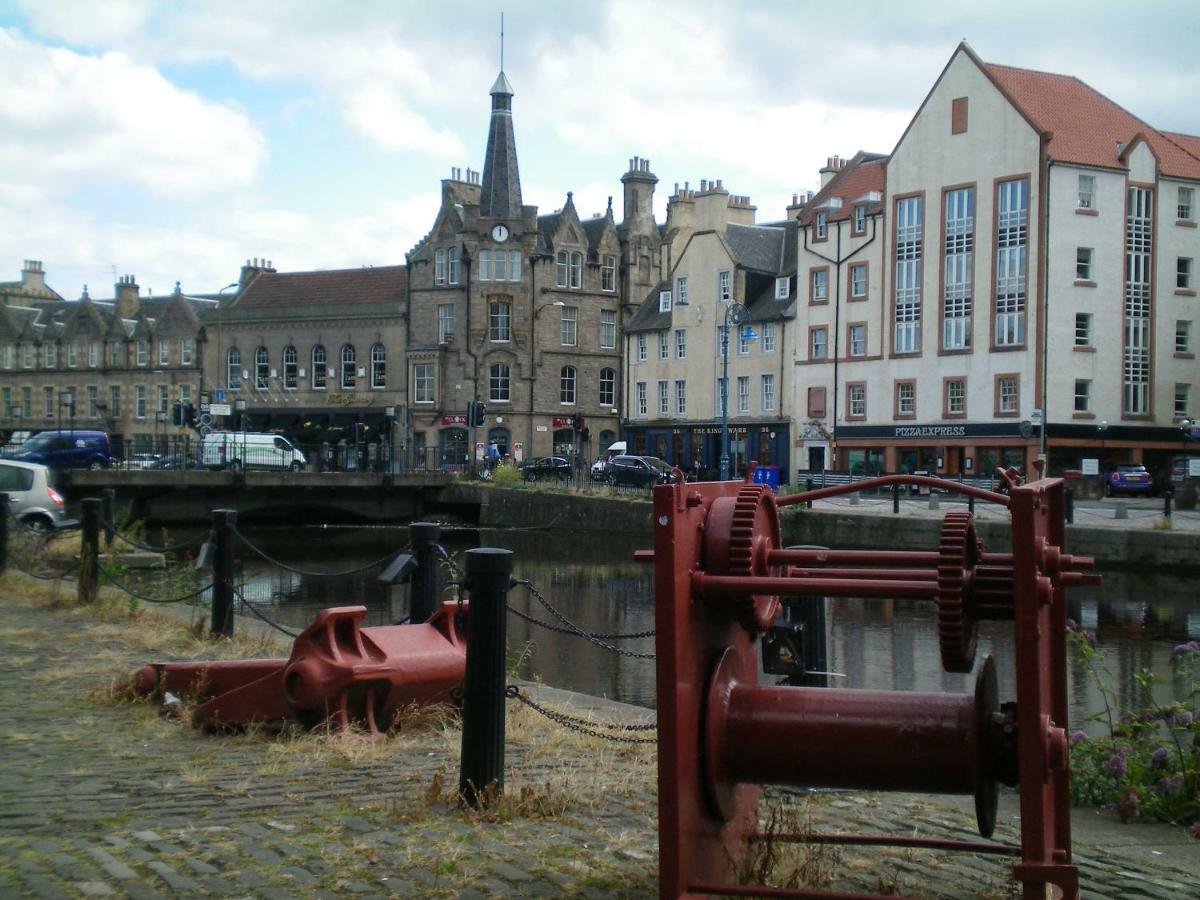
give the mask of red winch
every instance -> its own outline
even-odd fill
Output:
[[[466,651],[464,617],[466,605],[448,601],[425,623],[362,628],[367,608],[360,606],[327,608],[295,639],[290,658],[161,663],[153,663],[136,672],[133,688],[144,694],[164,691],[201,700],[192,717],[197,724],[212,727],[236,726],[288,718],[310,727],[326,723],[338,729],[358,723],[374,735],[387,728],[397,710],[409,704],[445,702],[464,679]]]
[[[1078,896],[1078,875],[1071,861],[1066,727],[1065,587],[1098,581],[1091,559],[1064,554],[1064,485],[1058,478],[1023,485],[1010,478],[1007,495],[924,476],[889,476],[780,498],[748,477],[745,482],[675,483],[654,490],[660,833],[660,895],[669,898],[735,893],[744,896],[834,896],[827,893],[731,884],[735,864],[757,837],[759,784],[974,794],[979,832],[989,838],[995,825],[999,782],[1019,788],[1021,846],[872,835],[824,836],[839,843],[919,845],[1019,855],[1014,871],[1028,898],[1054,890],[1069,898]],[[1012,619],[1015,630],[1015,703],[1000,704],[994,664],[986,657],[978,669],[972,693],[963,695],[759,685],[758,644],[780,610],[779,597],[909,598],[934,602],[944,669],[969,673],[975,666],[977,622]],[[1009,507],[1012,529],[1011,553],[985,553],[969,513],[953,511],[944,517],[936,551],[782,549],[779,507],[896,483],[921,485],[963,493]]]

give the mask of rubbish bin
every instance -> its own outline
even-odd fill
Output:
[[[752,481],[756,484],[765,484],[769,486],[774,490],[778,489],[780,482],[779,466],[771,465],[761,465],[754,468]]]

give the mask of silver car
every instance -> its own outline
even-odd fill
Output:
[[[44,465],[11,460],[0,460],[0,492],[8,493],[10,513],[21,523],[33,529],[44,531],[50,531],[75,523],[65,518],[65,500],[52,485],[53,475],[50,469]]]

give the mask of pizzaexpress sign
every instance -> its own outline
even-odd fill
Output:
[[[1011,422],[947,424],[920,424],[887,426],[873,425],[840,425],[837,430],[839,441],[854,439],[930,440],[937,441],[987,437],[1020,437],[1020,422]]]
[[[896,438],[940,438],[963,437],[967,436],[966,426],[960,425],[949,425],[947,426],[898,426],[894,428]]]

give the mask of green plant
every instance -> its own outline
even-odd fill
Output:
[[[517,487],[522,484],[522,475],[520,470],[514,466],[510,465],[500,465],[495,468],[492,474],[492,482],[495,486],[508,488]]]
[[[1155,698],[1155,690],[1164,680],[1145,668],[1133,674],[1139,696],[1137,702],[1123,709],[1113,686],[1115,679],[1103,651],[1097,649],[1088,634],[1074,628],[1067,637],[1078,663],[1084,667],[1104,701],[1104,710],[1091,718],[1103,724],[1107,734],[1095,738],[1080,729],[1070,736],[1072,800],[1079,805],[1115,807],[1124,822],[1136,819],[1191,825],[1193,833],[1200,838],[1200,708],[1200,642],[1193,641],[1175,646],[1172,658],[1174,699],[1164,703]]]

